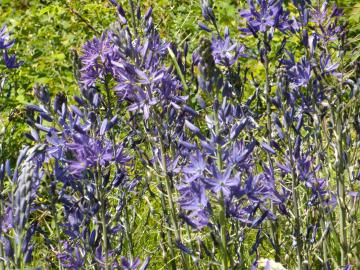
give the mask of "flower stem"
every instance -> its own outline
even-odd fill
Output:
[[[226,225],[226,209],[224,196],[222,191],[221,190],[220,197],[221,209],[220,213],[220,217],[221,235],[222,254],[223,252],[222,260],[222,270],[227,270],[228,268],[228,260],[227,243],[226,234],[227,236]]]
[[[339,107],[334,116],[335,117],[336,141],[337,159],[336,174],[337,192],[339,208],[340,224],[340,231],[341,253],[341,258],[340,262],[341,266],[345,266],[347,262],[347,245],[346,222],[346,218],[345,195],[345,187],[344,172],[345,168],[343,162],[343,145],[342,127],[341,120],[340,109]]]
[[[269,69],[269,64],[268,55],[269,54],[265,53],[264,58],[265,80],[265,87],[264,91],[266,103],[267,130],[267,135],[268,143],[271,143],[272,138],[272,134],[271,111],[271,107],[270,94],[271,90],[270,86]],[[275,248],[275,261],[280,261],[281,256],[280,252],[278,236],[276,228],[278,227],[277,221],[275,219],[274,221],[270,221],[270,234],[274,244]],[[271,172],[273,173],[273,162],[270,153],[267,153],[268,160]],[[273,211],[274,214],[275,209],[272,201],[270,203],[270,207],[272,213]],[[267,42],[267,37],[265,32],[264,37],[264,43]]]
[[[129,213],[128,208],[127,206],[129,205],[127,200],[125,199],[126,200],[124,206],[125,204],[125,225],[127,238],[129,245],[130,255],[131,259],[133,259],[134,253],[133,241],[132,238],[130,225],[129,218]]]
[[[164,143],[162,138],[163,136],[159,129],[158,125],[159,137],[161,155],[161,159],[162,167],[165,179],[165,184],[169,207],[170,205],[170,214],[173,225],[175,230],[175,234],[176,240],[180,241],[181,243],[181,235],[176,216],[176,213],[173,199],[172,195],[171,184],[171,180],[168,174],[166,160]],[[188,267],[188,263],[186,259],[184,254],[181,252],[182,263],[184,268],[185,269],[189,269]]]
[[[227,244],[226,213],[226,204],[223,192],[221,190],[220,195],[220,205],[221,207],[219,215],[220,230],[222,257],[222,265],[221,269],[224,270],[230,269],[228,267],[229,256],[230,257],[230,261],[232,266],[231,268],[233,268],[233,263],[232,259],[229,255],[228,252]],[[216,149],[216,156],[217,168],[219,172],[221,172],[223,168],[223,164],[221,152],[221,145],[217,142]],[[215,129],[215,133],[217,137],[220,135],[220,129],[218,116],[218,112],[216,109],[214,112]],[[216,94],[215,102],[218,102],[219,91],[217,89]]]
[[[103,249],[105,257],[105,261],[104,268],[105,270],[109,270],[108,257],[108,242],[106,218],[105,197],[105,191],[103,187],[102,186],[102,182],[100,177],[101,173],[101,168],[99,164],[98,163],[97,178],[97,185],[99,198],[100,204],[100,219],[102,227],[102,235]]]
[[[291,189],[292,193],[293,209],[295,217],[295,224],[294,231],[296,242],[296,246],[298,265],[298,270],[302,270],[303,266],[302,246],[303,246],[301,235],[300,224],[300,217],[298,201],[297,186],[298,185],[297,180],[296,171],[293,156],[292,144],[291,142],[288,128],[287,127],[287,131],[288,143],[289,151],[291,167],[291,174],[292,178]]]

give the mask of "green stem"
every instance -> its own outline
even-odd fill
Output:
[[[165,254],[166,259],[169,261],[171,262],[171,268],[174,270],[176,270],[176,261],[174,260],[175,256],[174,246],[173,243],[171,233],[172,232],[168,229],[166,229],[167,233],[167,240],[170,251],[171,258],[168,260],[170,258],[168,258],[166,253]],[[162,191],[160,193],[160,197],[162,206],[163,214],[165,218],[166,221],[168,221],[168,215],[166,205],[165,197]],[[160,178],[159,181],[159,185],[162,187],[162,182]],[[162,189],[164,188],[160,188]],[[166,249],[165,251],[166,252]]]
[[[165,179],[165,184],[169,207],[170,205],[170,214],[173,226],[174,226],[176,240],[180,241],[181,243],[181,235],[178,223],[177,221],[175,208],[173,199],[172,195],[171,184],[171,180],[168,174],[166,160],[164,143],[163,142],[162,135],[158,125],[159,139],[160,145],[161,159],[162,167]],[[182,262],[185,269],[189,269],[187,261],[184,254],[182,252],[181,254]]]
[[[266,79],[265,82],[265,94],[266,106],[267,128],[267,135],[268,143],[270,143],[272,139],[272,131],[271,114],[271,110],[270,91],[271,93],[269,74],[269,68],[268,57],[267,52],[264,57],[264,66]],[[270,234],[272,238],[273,242],[275,246],[275,261],[280,261],[281,256],[279,247],[279,243],[278,236],[276,228],[278,227],[277,220],[273,221],[270,221]],[[270,153],[267,153],[268,163],[269,161],[270,170],[273,171],[273,162]],[[275,210],[272,200],[270,203],[270,209],[274,214]],[[267,37],[265,32],[264,39],[264,44],[267,40]]]
[[[105,77],[104,84],[106,92],[107,100],[107,117],[110,118],[111,118],[113,114],[112,113],[111,99],[111,95],[109,85],[108,79],[106,78]]]
[[[1,258],[0,260],[0,270],[4,270],[5,269],[4,262]],[[3,250],[3,246],[1,244],[0,249],[0,257],[2,258],[4,254]]]
[[[171,263],[171,266],[172,270],[176,270],[176,261],[172,258],[175,258],[175,254],[174,247],[172,240],[171,231],[168,229],[166,229],[166,233],[167,243],[170,250],[170,254],[171,258],[169,260],[166,248],[164,248],[164,259],[166,263]],[[168,212],[167,210],[165,197],[163,191],[163,187],[162,178],[160,177],[156,177],[158,181],[158,185],[160,190],[159,195],[160,193],[160,199],[163,216],[168,226],[171,226],[168,216]],[[152,142],[151,138],[148,138],[148,148],[151,149],[151,142]],[[158,169],[155,162],[156,170],[157,171],[159,171],[159,167]],[[163,234],[160,235],[163,236]]]
[[[55,226],[56,236],[58,240],[57,243],[58,252],[60,252],[60,254],[62,250],[61,245],[60,231],[59,224],[57,216],[57,212],[56,209],[55,204],[52,199],[51,208],[52,206],[52,208],[54,220]],[[60,260],[59,261],[59,270],[62,270],[62,268]]]
[[[222,259],[222,270],[228,270],[228,257],[227,246],[227,242],[226,235],[227,237],[226,222],[226,208],[224,196],[222,191],[221,190],[220,197],[221,208],[220,215],[221,237],[222,252],[223,254]]]
[[[4,213],[4,209],[3,204],[4,200],[2,192],[3,192],[4,188],[4,179],[2,179],[0,185],[0,216],[2,217]],[[0,270],[4,270],[5,268],[4,261],[2,259],[4,255],[4,251],[3,246],[4,245],[0,244]],[[2,228],[2,221],[0,221],[0,225]],[[1,148],[0,149],[2,149],[2,145],[0,145]]]
[[[221,207],[219,215],[219,221],[221,228],[221,235],[222,265],[222,270],[226,270],[230,268],[228,268],[228,263],[230,257],[231,268],[233,268],[233,262],[231,256],[229,256],[228,251],[227,242],[226,215],[226,208],[225,199],[222,191],[221,190],[220,197],[220,205]],[[223,164],[221,152],[221,145],[217,142],[216,149],[216,156],[217,168],[219,172],[221,172],[223,168]],[[218,115],[218,111],[214,111],[215,130],[216,136],[220,136],[220,129]],[[216,91],[216,97],[215,102],[219,101],[218,100],[219,95],[219,91]]]
[[[318,120],[314,123],[315,129],[314,134],[315,150],[317,154],[316,157],[316,165],[320,164],[320,159],[319,154],[322,150],[323,146],[322,147],[321,134],[319,130],[321,124],[319,123],[319,119],[315,118]],[[323,261],[323,265],[325,268],[328,261],[327,242],[327,235],[325,235],[324,239],[322,242]],[[322,230],[325,232],[326,228],[324,220],[325,216],[323,216],[320,221]],[[320,111],[318,108],[314,99],[313,104],[314,110],[318,116]],[[315,172],[315,176],[316,178],[316,174]]]
[[[15,238],[15,244],[14,242],[15,250],[15,260],[14,258],[16,269],[23,270],[24,270],[24,255],[22,251],[23,239],[23,228],[21,231],[17,230],[16,229],[15,237],[18,237],[17,240]]]
[[[130,225],[129,218],[128,203],[128,202],[125,198],[125,225],[126,233],[129,245],[130,255],[131,259],[133,259],[134,254],[134,250],[132,237]]]
[[[106,212],[104,202],[104,201],[102,198],[101,205],[101,214],[102,232],[103,230],[102,238],[104,250],[105,256],[105,270],[107,270],[109,269],[108,260],[108,239],[107,234],[106,217]],[[103,197],[102,195],[101,197]]]
[[[104,190],[102,186],[102,182],[100,177],[101,173],[101,169],[99,164],[98,163],[97,180],[97,184],[99,199],[101,205],[100,206],[100,219],[102,227],[102,235],[103,249],[105,257],[105,264],[104,268],[105,270],[109,270],[108,255],[108,242],[106,218],[105,198],[105,194]]]
[[[341,118],[340,111],[339,107],[338,110],[335,114],[336,143],[337,155],[338,162],[336,168],[336,173],[337,191],[339,208],[340,222],[340,231],[341,253],[341,258],[340,262],[341,266],[345,266],[347,262],[347,245],[346,222],[346,216],[345,197],[345,188],[344,169],[345,171],[343,160],[343,142]]]
[[[291,175],[292,179],[291,188],[292,193],[293,211],[295,216],[295,220],[294,231],[296,242],[296,249],[298,266],[298,270],[302,270],[303,266],[303,259],[302,252],[303,244],[301,236],[300,221],[300,217],[298,199],[297,187],[298,183],[293,155],[292,143],[290,137],[289,131],[289,127],[288,126],[286,127],[287,133],[287,139],[288,143],[290,160],[291,168]]]
[[[60,229],[57,214],[56,207],[56,203],[57,199],[53,193],[52,191],[51,193],[50,193],[53,198],[51,198],[51,209],[54,220],[55,226],[56,235],[57,239],[57,244],[58,252],[60,253],[62,252],[61,243]],[[47,172],[48,178],[51,182],[50,171],[51,171],[48,163],[47,165]],[[62,268],[60,260],[58,260],[59,268],[59,270],[62,270]],[[55,182],[57,181],[56,177],[54,175],[55,179],[54,178]],[[47,187],[50,189],[51,191],[51,187]]]

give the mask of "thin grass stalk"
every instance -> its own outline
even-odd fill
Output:
[[[50,210],[51,208],[52,215],[54,219],[56,236],[57,238],[57,244],[58,252],[61,253],[62,251],[61,244],[61,240],[59,222],[57,216],[56,201],[57,201],[54,197],[51,201]],[[51,180],[50,171],[51,173],[50,167],[47,163],[47,175]],[[59,261],[59,266],[58,264],[59,270],[62,270],[62,267],[60,259]],[[54,182],[57,182],[56,176],[54,173]],[[50,185],[49,190],[52,190]],[[49,193],[53,196],[56,194],[54,194]]]
[[[338,94],[336,96],[335,106],[332,106],[331,109],[332,120],[335,130],[335,138],[336,162],[335,166],[336,174],[336,179],[337,199],[339,207],[340,228],[340,264],[343,268],[347,263],[347,258],[348,248],[346,226],[347,228],[347,210],[345,204],[346,199],[345,188],[345,180],[344,175],[345,171],[345,167],[343,155],[343,127],[342,122],[343,118],[342,111],[343,109],[341,97],[343,89],[343,76],[344,67],[343,58],[345,51],[341,48],[345,48],[343,42],[341,42],[340,51],[341,58],[340,69],[342,72],[339,84]]]
[[[4,262],[1,258],[0,260],[0,270],[4,270],[5,269]],[[0,245],[0,257],[3,258],[4,254],[3,247],[4,246]]]
[[[168,229],[166,229],[168,246],[169,246],[171,258],[169,259],[167,256],[167,254],[165,254],[167,262],[168,264],[170,261],[171,265],[172,270],[176,270],[176,261],[174,260],[175,256],[174,246],[171,234],[171,231]],[[161,201],[163,209],[163,213],[167,223],[170,225],[170,222],[168,222],[168,216],[169,216],[166,209],[166,202],[165,197],[163,192],[161,190]],[[161,179],[159,179],[160,184],[162,187],[161,180]],[[163,190],[163,187],[162,188]],[[166,253],[166,250],[165,251]]]
[[[25,269],[24,264],[22,248],[23,242],[23,237],[22,232],[18,232],[17,231],[16,236],[18,239],[14,241],[18,241],[15,244],[16,249],[16,253],[15,260],[16,269],[23,270]]]
[[[165,255],[167,263],[171,262],[171,268],[174,270],[176,270],[176,261],[172,258],[175,258],[175,254],[174,247],[172,239],[171,232],[169,229],[166,229],[167,243],[169,247],[170,251],[171,258],[170,259],[168,258],[166,248],[164,256]],[[162,208],[163,214],[166,221],[170,226],[170,222],[168,222],[168,216],[169,216],[167,212],[166,203],[165,197],[163,191],[162,179],[158,177],[160,188],[161,186],[160,197]]]
[[[180,67],[178,63],[175,55],[171,48],[168,47],[168,51],[174,65],[176,69],[177,73],[180,78],[182,84],[185,91],[186,92],[188,92],[188,87],[185,78],[184,74],[182,72]],[[186,64],[186,59],[185,62]]]
[[[57,239],[58,239],[57,244],[58,252],[62,253],[61,242],[61,238],[60,233],[59,222],[57,216],[56,206],[54,200],[51,200],[51,209],[53,213],[52,214],[54,219],[56,235]],[[62,270],[62,267],[60,259],[59,262],[59,270]]]

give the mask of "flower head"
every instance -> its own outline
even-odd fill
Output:
[[[241,55],[245,48],[243,45],[240,45],[230,39],[228,28],[226,28],[224,38],[218,37],[213,36],[212,41],[211,47],[213,56],[216,64],[222,65],[228,67],[232,66],[237,60]]]
[[[259,11],[253,0],[248,0],[249,10],[240,10],[240,16],[244,18],[247,22],[248,28],[242,28],[241,30],[246,33],[251,33],[255,35],[258,31],[262,32],[266,32],[270,28],[277,28],[282,31],[284,31],[291,28],[292,21],[288,19],[289,12],[284,12],[282,6],[282,1],[270,0],[258,0],[257,3],[259,7]]]

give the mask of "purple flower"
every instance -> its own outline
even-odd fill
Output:
[[[70,269],[80,269],[84,267],[84,259],[82,254],[83,252],[79,246],[78,244],[74,247],[71,246],[69,242],[65,241],[62,242],[63,248],[63,252],[58,254],[57,253],[57,258],[60,260],[62,267]]]
[[[213,35],[211,47],[213,56],[216,64],[222,65],[228,67],[232,66],[237,60],[241,55],[241,54],[245,49],[244,45],[240,45],[230,39],[229,31],[226,27],[225,32],[224,39],[219,36],[215,37]]]
[[[328,55],[322,54],[320,57],[320,67],[324,75],[326,75],[334,73],[335,70],[339,67],[339,63],[332,63],[330,62],[331,58],[330,55]]]
[[[164,63],[164,56],[168,53],[169,43],[163,41],[156,32],[150,31],[146,37],[133,40],[131,38],[125,30],[119,30],[121,31],[112,33],[112,41],[114,45],[112,53],[108,55],[109,61],[108,65],[111,72],[112,76],[116,83],[114,89],[120,101],[129,103],[128,111],[141,112],[144,116],[144,120],[150,119],[151,109],[156,106],[165,109],[170,106],[178,108],[178,104],[184,103],[187,97],[179,95],[182,89],[180,81],[172,74],[172,70],[166,67]]]
[[[188,158],[190,158],[190,165],[183,167],[182,170],[184,173],[190,175],[190,176],[185,178],[184,182],[190,183],[191,182],[203,176],[204,173],[206,169],[206,164],[204,160],[203,156],[200,151],[196,151],[196,156],[192,155]]]
[[[111,162],[115,162],[125,164],[129,159],[123,154],[121,145],[114,146],[111,142],[107,141],[101,141],[89,138],[83,135],[78,143],[66,143],[66,149],[71,151],[76,158],[72,160],[67,160],[69,173],[73,175],[78,175],[87,169],[93,168],[99,166],[107,166]],[[114,147],[116,151],[116,156],[114,151]]]
[[[251,156],[251,154],[254,149],[257,142],[255,141],[254,141],[246,146],[243,141],[239,141],[234,144],[231,150],[229,157],[229,161],[228,166],[232,166],[235,165],[241,171],[250,169],[253,163]]]
[[[288,12],[284,12],[282,5],[282,1],[278,1],[272,0],[269,1],[265,0],[258,0],[257,2],[261,10],[257,10],[253,0],[248,0],[249,10],[240,10],[240,16],[246,19],[249,28],[245,28],[239,29],[246,33],[251,33],[255,35],[258,31],[262,32],[266,32],[270,28],[277,28],[282,31],[289,29],[292,23],[292,21],[288,19]]]
[[[202,15],[206,21],[211,21],[215,22],[215,16],[213,12],[213,10],[209,2],[211,2],[208,0],[201,0],[201,5]]]
[[[326,0],[321,7],[319,6],[313,9],[310,14],[311,21],[316,23],[319,28],[320,28],[320,32],[317,33],[320,38],[326,43],[338,39],[339,35],[343,32],[344,28],[338,25],[338,19],[337,17],[342,15],[342,10],[337,8],[338,7],[334,4],[333,8],[331,9],[328,8],[328,3]]]
[[[190,214],[186,216],[185,220],[189,220],[190,225],[198,229],[200,229],[208,225],[209,221],[209,215],[207,210],[208,206],[208,199],[205,193],[205,187],[201,182],[197,181],[193,181],[188,185],[183,185],[176,187],[181,195],[178,201],[180,206],[183,210],[190,211]]]
[[[133,260],[128,260],[127,258],[123,257],[121,259],[121,269],[126,270],[146,270],[148,266],[150,259],[150,257],[147,258],[141,266],[140,267],[141,262],[139,257],[138,257]]]
[[[8,53],[6,49],[3,55],[3,59],[5,64],[8,69],[15,69],[21,66],[25,62],[21,61],[17,62],[16,59],[16,55],[14,54],[10,56],[9,57]]]
[[[13,40],[9,41],[9,34],[7,32],[7,26],[5,25],[4,24],[0,31],[0,50],[6,50],[10,48],[14,45],[15,41],[16,40]]]
[[[7,207],[4,214],[3,215],[1,222],[1,232],[6,233],[11,229],[13,228],[13,212],[11,206]]]
[[[82,50],[83,54],[80,58],[83,65],[81,72],[81,79],[87,88],[88,87],[95,84],[98,79],[104,79],[107,71],[108,59],[109,55],[112,53],[113,47],[110,42],[109,33],[105,32],[100,39],[96,38],[85,43]]]
[[[283,59],[281,62],[286,66],[287,70],[287,75],[290,81],[290,86],[295,89],[302,87],[306,87],[309,83],[312,76],[312,70],[311,66],[310,61],[307,60],[305,56],[302,57],[299,62],[296,63],[294,57],[291,53],[287,52],[290,58],[291,59],[287,60]]]
[[[231,193],[231,189],[234,187],[238,186],[240,182],[240,174],[238,174],[234,177],[231,177],[232,168],[228,168],[224,173],[219,173],[214,165],[212,168],[212,176],[214,177],[208,177],[204,179],[204,181],[209,187],[211,191],[218,195],[222,192],[225,197],[225,198],[229,198]]]

